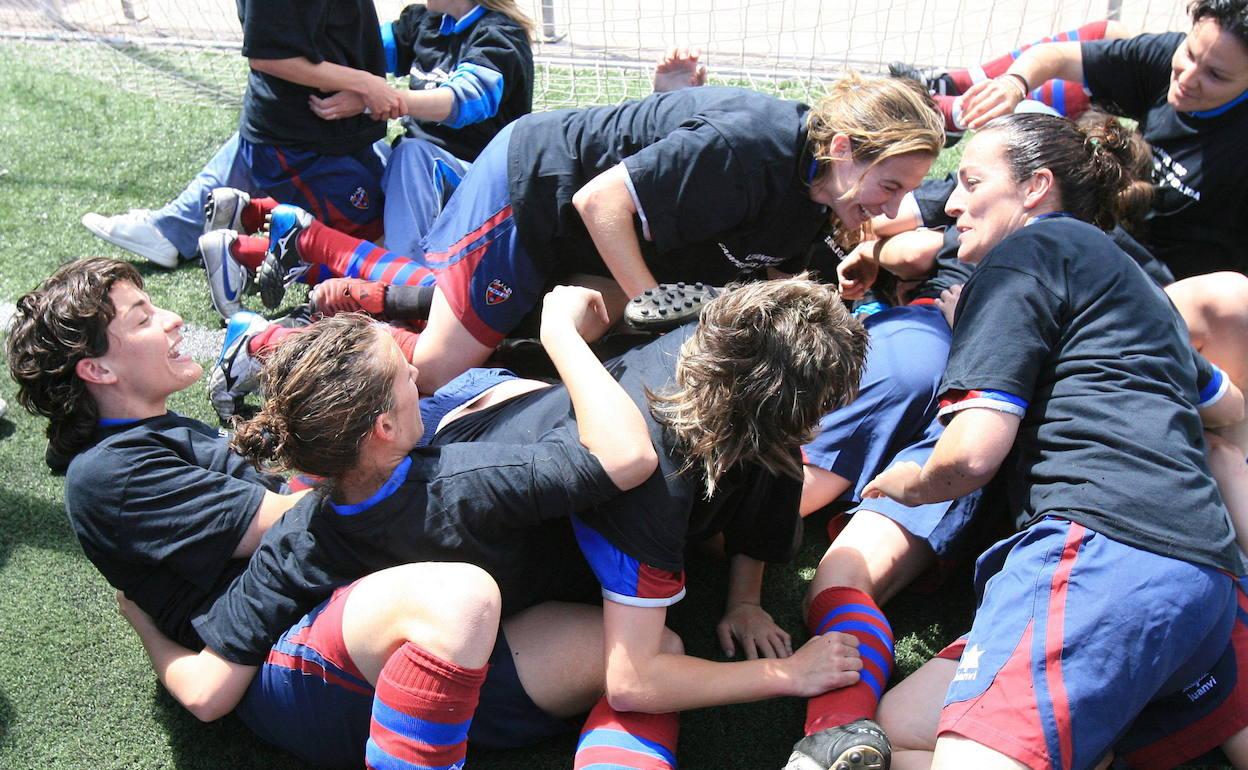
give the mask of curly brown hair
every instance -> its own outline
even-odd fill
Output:
[[[116,314],[109,295],[113,284],[126,281],[141,289],[145,286],[142,277],[131,264],[113,259],[94,257],[67,263],[19,300],[7,342],[9,372],[18,385],[17,400],[30,412],[48,419],[47,436],[55,454],[70,458],[87,446],[98,422],[98,406],[75,370],[79,361],[104,355],[108,350],[107,328]]]
[[[865,328],[847,311],[836,288],[813,281],[804,274],[794,278],[753,283],[732,288],[705,306],[695,333],[683,344],[677,361],[674,389],[649,395],[653,414],[673,432],[688,460],[682,472],[698,468],[704,473],[708,498],[723,474],[737,463],[756,462],[771,472],[800,479],[803,471],[797,449],[811,439],[820,417],[856,398],[869,340]]]
[[[231,446],[259,468],[299,471],[334,481],[358,465],[360,448],[378,416],[393,407],[392,382],[397,373],[395,358],[379,351],[385,332],[381,326],[363,314],[350,313],[323,319],[281,342],[265,361],[261,378],[266,397],[262,410],[251,419],[238,424]]]

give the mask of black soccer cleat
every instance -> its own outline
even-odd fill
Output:
[[[256,274],[256,281],[265,307],[272,309],[279,307],[284,297],[287,286],[305,274],[311,266],[300,257],[297,244],[299,235],[315,221],[310,214],[297,206],[282,204],[275,207],[269,219],[269,243],[265,258]]]
[[[909,79],[920,83],[931,95],[959,95],[952,79],[946,71],[935,69],[922,69],[911,63],[900,61],[892,61],[887,66],[889,76],[895,78]]]
[[[680,282],[672,284],[659,284],[656,288],[648,289],[630,301],[625,308],[624,319],[634,329],[647,332],[665,332],[698,318],[703,306],[721,293],[721,289],[698,282],[689,284]]]
[[[891,746],[883,730],[872,720],[860,719],[848,724],[824,729],[797,742],[784,770],[889,770],[891,763]]]

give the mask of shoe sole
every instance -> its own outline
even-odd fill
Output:
[[[153,251],[149,245],[115,236],[94,223],[88,214],[81,219],[81,224],[95,236],[107,242],[137,255],[155,264],[168,269],[176,268],[179,263],[179,255],[175,249],[171,257],[167,251]]]
[[[660,332],[672,329],[698,318],[704,304],[720,294],[718,289],[699,282],[691,284],[680,283],[661,284],[654,289],[649,289],[626,304],[624,316],[626,323],[637,331]]]
[[[843,752],[829,765],[825,765],[802,753],[796,752],[790,757],[783,770],[883,770],[885,766],[883,755],[874,747],[867,745],[859,745],[850,748]]]

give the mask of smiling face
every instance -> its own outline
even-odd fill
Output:
[[[153,306],[147,294],[128,281],[117,281],[108,294],[116,314],[107,327],[108,349],[104,355],[87,361],[95,363],[100,381],[97,387],[107,387],[113,396],[100,401],[123,406],[123,414],[104,414],[109,417],[144,417],[164,413],[166,398],[196,382],[202,374],[202,367],[181,350],[183,321],[176,313]]]
[[[986,131],[975,136],[965,149],[958,171],[958,185],[946,204],[945,212],[955,218],[959,244],[958,260],[977,264],[994,246],[1011,233],[1025,225],[1030,216],[1040,212],[1035,207],[1028,181],[1016,182],[1006,159],[1003,137],[1000,132]]]
[[[838,134],[832,142],[830,168],[812,183],[809,194],[812,201],[830,207],[845,230],[854,232],[873,217],[882,214],[895,218],[904,194],[919,186],[935,158],[925,153],[909,153],[890,157],[875,163],[853,160],[849,138]]]
[[[1176,110],[1183,112],[1196,112],[1214,109],[1228,103],[1248,90],[1248,49],[1231,33],[1223,31],[1216,20],[1205,17],[1194,23],[1185,40],[1176,49],[1171,62],[1172,72],[1166,101]]]

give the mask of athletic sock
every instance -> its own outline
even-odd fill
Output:
[[[273,197],[257,197],[252,199],[242,210],[240,221],[243,232],[251,234],[259,232],[264,227],[265,217],[279,204]]]
[[[234,260],[248,269],[252,273],[259,269],[265,258],[268,246],[268,238],[241,234],[230,244],[229,251],[230,255]]]
[[[960,123],[961,109],[960,96],[948,96],[936,95],[932,97],[945,121],[945,131],[950,132],[957,132],[965,130],[966,126]]]
[[[1091,107],[1090,97],[1081,84],[1075,81],[1051,80],[1031,92],[1030,98],[1042,102],[1051,107],[1060,114],[1073,120],[1077,119]]]
[[[399,347],[407,361],[411,362],[414,349],[420,334],[409,329],[391,324],[386,324],[385,327]]]
[[[468,731],[488,666],[471,669],[440,659],[409,642],[394,652],[383,667],[376,686],[365,760],[369,770],[414,770],[418,768],[444,768],[461,766],[466,755]]]
[[[268,327],[251,337],[247,343],[247,350],[248,354],[259,360],[265,358],[283,340],[290,335],[302,333],[302,329],[286,327],[272,322]]]
[[[953,94],[962,94],[975,83],[1002,76],[1014,61],[1025,51],[1034,45],[1057,42],[1100,40],[1105,36],[1108,20],[1099,20],[1084,25],[1074,30],[1043,38],[1004,55],[988,61],[975,68],[949,70],[947,74],[956,89]]]
[[[415,285],[434,274],[416,259],[389,251],[372,243],[335,230],[315,221],[298,236],[297,247],[301,258],[307,263],[324,266],[330,274],[343,277],[358,278],[397,285]]]
[[[823,729],[848,723],[861,718],[872,718],[891,673],[894,659],[892,630],[886,618],[871,597],[857,589],[846,587],[833,587],[820,592],[811,604],[808,616],[808,626],[812,634],[823,634],[836,631],[849,634],[859,639],[859,651],[863,664],[860,681],[852,686],[836,689],[808,700],[805,734],[810,735]]]
[[[635,712],[620,712],[612,709],[604,696],[589,714],[579,738],[574,760],[574,770],[608,770],[623,770],[627,768],[638,770],[674,770],[676,766],[675,752],[679,729],[678,713],[646,714]]]

